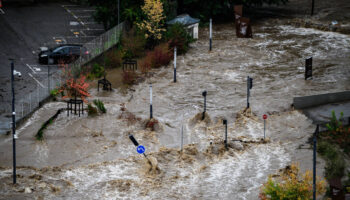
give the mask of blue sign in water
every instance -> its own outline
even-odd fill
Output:
[[[140,144],[137,148],[137,152],[140,154],[143,154],[145,151],[145,147],[141,145]]]

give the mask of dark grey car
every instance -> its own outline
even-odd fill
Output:
[[[42,50],[39,54],[39,63],[42,64],[56,64],[60,63],[63,64],[70,63],[76,60],[82,53],[82,46],[80,45],[64,44],[66,45],[61,45],[54,48]]]

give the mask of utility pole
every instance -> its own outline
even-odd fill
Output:
[[[11,60],[11,81],[12,99],[12,123],[13,141],[13,184],[16,184],[16,141],[17,137],[16,132],[15,113],[15,99],[14,82],[14,61],[13,59],[9,59]]]
[[[314,0],[312,0],[312,5],[311,12],[311,16],[313,16],[314,10]]]
[[[317,123],[317,127],[314,133],[313,142],[313,200],[316,200],[316,158],[317,142],[317,135],[319,131],[319,126]]]

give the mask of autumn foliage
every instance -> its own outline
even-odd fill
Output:
[[[64,82],[59,88],[59,92],[64,92],[65,96],[62,97],[65,98],[79,98],[83,100],[85,102],[87,102],[86,98],[91,96],[89,95],[88,89],[89,85],[86,81],[86,76],[82,75],[81,74],[80,67],[74,66],[63,65],[62,67],[63,67],[62,71]]]
[[[313,191],[313,179],[311,171],[306,171],[305,174],[299,174],[299,167],[297,164],[293,164],[289,167],[288,167],[275,178],[272,178],[272,176],[269,176],[268,181],[261,188],[259,198],[263,200],[307,200],[312,199]],[[325,187],[326,185],[324,180],[319,180],[319,177],[317,177],[316,186],[317,196],[324,193],[326,191]]]
[[[141,70],[143,73],[147,72],[152,68],[158,68],[162,66],[168,65],[172,59],[173,55],[173,51],[170,49],[169,48],[169,44],[167,43],[162,43],[154,48],[154,50],[150,51],[147,52],[145,57],[140,61],[140,66]]]
[[[142,10],[146,17],[146,19],[139,23],[136,23],[139,29],[145,32],[145,38],[147,39],[151,39],[156,41],[162,39],[162,33],[165,32],[165,28],[163,28],[163,25],[165,17],[163,13],[163,3],[159,0],[145,0],[143,7],[142,5]]]

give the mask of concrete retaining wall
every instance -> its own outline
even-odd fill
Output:
[[[294,108],[298,109],[302,109],[317,106],[332,103],[347,101],[350,101],[350,91],[344,91],[346,92],[341,92],[324,94],[308,96],[300,97],[295,97],[293,100],[293,104]]]

